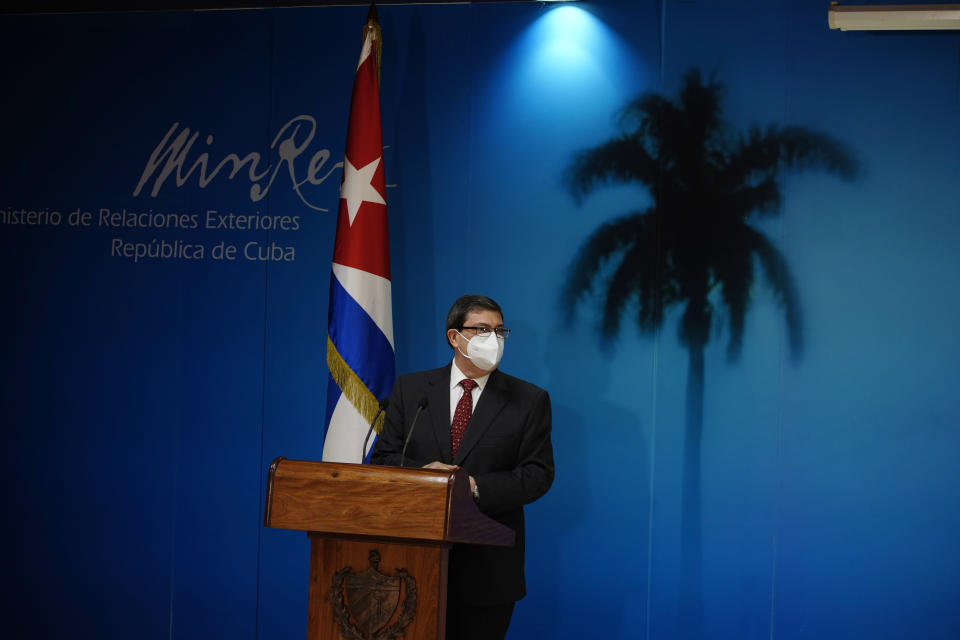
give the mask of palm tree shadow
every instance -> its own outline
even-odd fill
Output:
[[[622,134],[574,156],[564,179],[577,204],[602,184],[636,182],[647,188],[653,205],[602,225],[588,237],[573,260],[560,299],[562,310],[572,315],[598,286],[604,293],[600,334],[605,343],[618,335],[623,316],[629,314],[645,334],[661,329],[667,308],[680,308],[679,338],[688,355],[681,517],[681,622],[688,638],[703,638],[703,620],[700,463],[703,422],[704,354],[719,307],[725,309],[729,324],[728,360],[735,361],[740,354],[757,265],[784,314],[790,354],[798,362],[803,350],[802,312],[799,293],[782,252],[752,224],[758,217],[779,215],[782,203],[781,177],[788,170],[819,169],[851,181],[859,174],[858,162],[842,142],[825,133],[803,127],[755,126],[736,134],[722,118],[723,87],[711,77],[705,83],[698,68],[687,72],[676,100],[646,92],[624,106],[619,116]]]

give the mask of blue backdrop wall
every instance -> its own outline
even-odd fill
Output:
[[[955,328],[960,261],[960,37],[955,33],[841,33],[827,29],[824,1],[595,0],[571,5],[528,3],[380,7],[384,46],[381,92],[388,189],[398,372],[437,366],[448,359],[441,321],[451,301],[464,292],[484,292],[501,302],[512,329],[502,368],[547,388],[553,397],[557,479],[551,493],[528,508],[528,596],[517,609],[510,638],[957,638],[960,562],[958,485],[960,345]],[[328,281],[348,102],[365,7],[195,13],[5,16],[1,19],[3,108],[0,203],[3,467],[8,473],[3,590],[5,636],[23,638],[296,638],[305,635],[307,545],[304,535],[261,527],[266,467],[276,455],[319,460],[322,450]],[[601,310],[616,254],[574,311],[559,304],[576,253],[601,225],[652,206],[652,192],[640,183],[602,182],[578,202],[564,177],[576,154],[632,129],[616,115],[632,98],[649,91],[674,100],[691,68],[723,87],[722,114],[730,141],[753,125],[806,126],[842,143],[859,168],[854,177],[816,169],[781,173],[781,198],[771,214],[749,219],[784,256],[797,289],[805,349],[793,359],[782,307],[760,272],[750,292],[741,357],[728,360],[729,316],[719,298],[705,351],[696,587],[690,587],[689,521],[682,514],[688,351],[677,336],[683,307],[669,308],[658,331],[640,333],[631,302],[614,337],[601,339]],[[234,176],[219,164],[233,154],[248,161]],[[184,154],[178,168],[164,172],[170,150]]]

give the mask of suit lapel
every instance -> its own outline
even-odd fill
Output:
[[[453,464],[460,464],[480,440],[507,402],[507,393],[503,378],[496,369],[490,376],[471,417],[456,455],[453,460]],[[449,444],[449,425],[447,440]]]
[[[437,370],[435,375],[430,378],[427,393],[430,408],[428,412],[431,419],[434,434],[440,454],[440,460],[447,464],[451,464],[450,411],[450,392],[449,388],[451,365]]]

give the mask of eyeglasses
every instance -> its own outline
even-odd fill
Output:
[[[467,329],[475,331],[477,336],[483,337],[488,335],[493,331],[497,336],[505,339],[509,337],[511,330],[504,327],[500,327],[492,328],[484,326],[462,326],[461,329]]]

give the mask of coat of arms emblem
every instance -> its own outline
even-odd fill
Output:
[[[330,598],[332,608],[342,636],[349,640],[390,640],[403,636],[405,629],[414,618],[417,600],[416,580],[404,569],[396,569],[394,577],[379,571],[380,553],[372,549],[369,554],[369,569],[360,573],[351,573],[352,568],[348,566],[336,571],[333,576]],[[404,595],[401,612],[393,623],[388,625],[400,604],[401,590]]]

